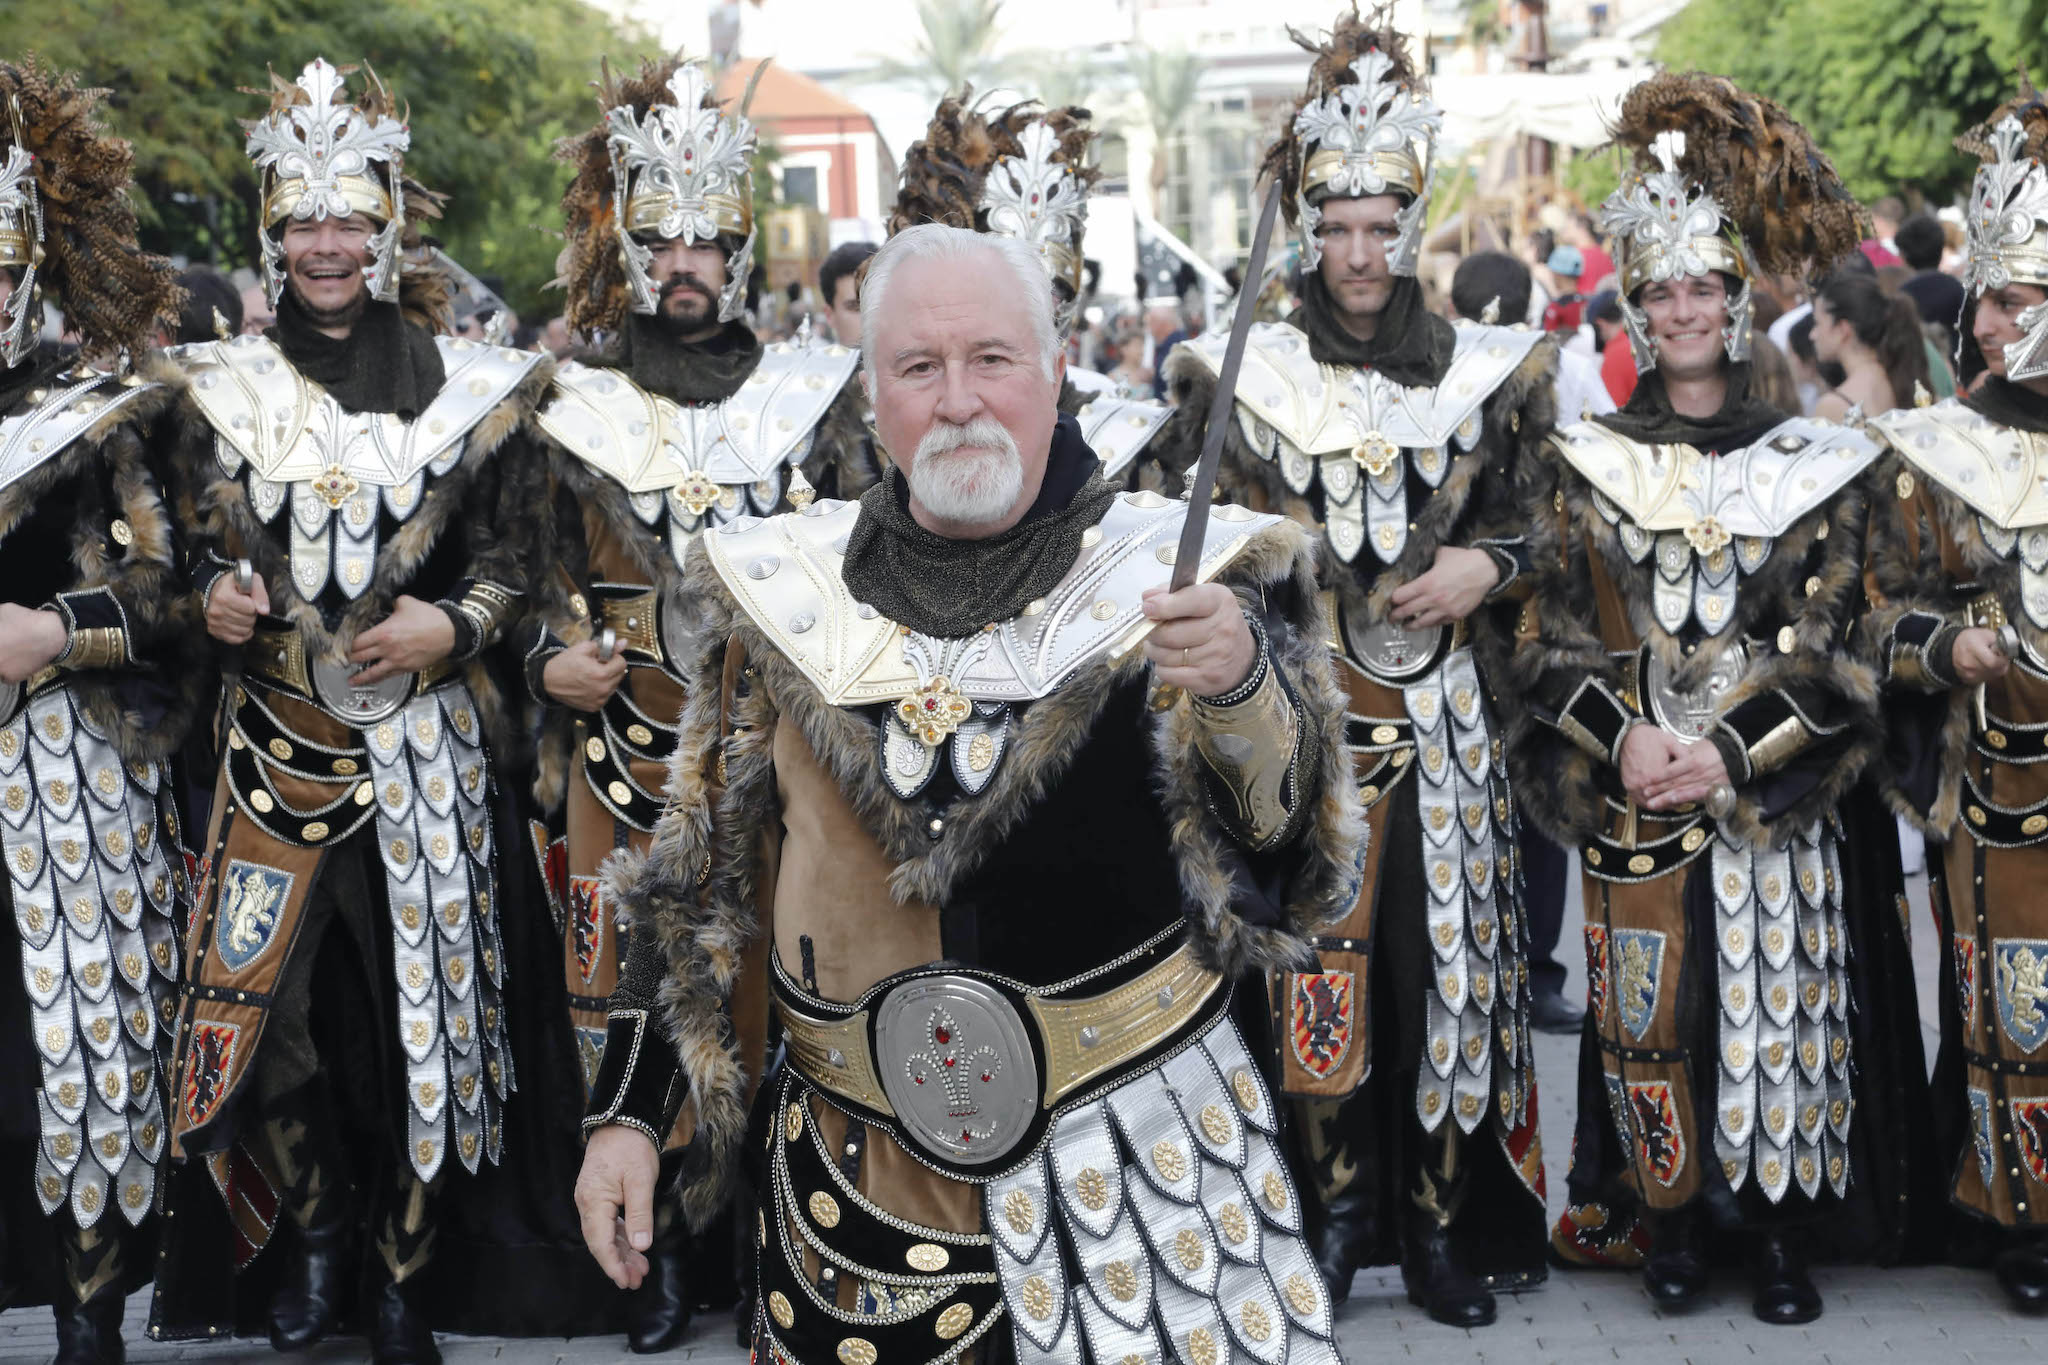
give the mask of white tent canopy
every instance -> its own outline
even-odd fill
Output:
[[[1528,135],[1580,150],[1601,146],[1609,140],[1608,127],[1628,89],[1656,72],[1655,66],[1565,73],[1519,72],[1437,75],[1431,82],[1431,95],[1445,112],[1441,147],[1459,151],[1484,143]]]

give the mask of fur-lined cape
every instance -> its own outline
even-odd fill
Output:
[[[17,134],[7,106],[18,106],[20,144],[36,158],[35,181],[44,221],[42,279],[61,297],[67,321],[80,335],[88,353],[143,352],[161,321],[174,326],[184,298],[170,262],[136,247],[136,215],[128,197],[133,157],[128,141],[108,135],[95,118],[107,90],[81,88],[76,75],[52,73],[30,56],[17,63],[0,62],[0,143],[12,143]]]
[[[454,299],[459,291],[455,278],[438,264],[426,225],[440,218],[448,196],[427,187],[401,170],[400,177],[405,223],[399,240],[402,259],[398,305],[408,322],[442,335],[452,331]],[[354,106],[367,118],[409,122],[409,107],[398,102],[367,62],[336,68],[344,79],[360,71],[365,79]],[[241,93],[268,98],[267,117],[310,102],[305,88],[269,69],[269,88],[241,87]],[[384,176],[388,188],[390,169],[373,162],[364,173]],[[245,130],[255,128],[256,120],[241,120]]]
[[[1000,157],[1022,155],[1019,133],[1029,124],[1043,119],[1058,137],[1058,160],[1072,170],[1085,194],[1101,176],[1090,155],[1095,136],[1089,109],[1077,106],[1046,109],[1036,101],[1021,102],[989,115],[975,106],[971,86],[940,101],[922,139],[912,144],[904,157],[899,192],[886,226],[891,236],[910,226],[935,223],[977,231],[988,230],[979,205],[987,177]]]
[[[1289,35],[1297,45],[1314,56],[1307,87],[1297,98],[1278,138],[1266,149],[1260,169],[1260,179],[1278,177],[1283,210],[1290,224],[1297,222],[1297,194],[1309,150],[1295,131],[1295,117],[1305,106],[1358,79],[1352,65],[1369,51],[1380,50],[1392,64],[1387,79],[1419,93],[1423,81],[1410,55],[1406,37],[1392,26],[1392,5],[1377,7],[1368,18],[1361,18],[1354,3],[1349,12],[1339,16],[1330,32],[1320,39],[1289,27]]]
[[[1977,156],[1982,161],[1989,162],[1997,159],[1997,152],[1990,139],[1992,131],[2008,117],[2016,118],[2024,132],[2019,154],[2048,166],[2048,101],[2033,85],[2024,67],[2019,72],[2020,90],[2016,96],[1999,107],[1981,124],[1954,139],[1956,150]]]
[[[747,951],[764,933],[755,902],[761,891],[762,820],[774,821],[779,799],[773,753],[777,725],[794,725],[892,865],[888,888],[899,903],[945,905],[1037,803],[1059,797],[1062,781],[1113,697],[1142,678],[1147,664],[1136,651],[1115,663],[1099,659],[1016,717],[1002,767],[983,794],[952,808],[944,842],[933,844],[922,805],[897,799],[880,772],[881,756],[872,717],[830,705],[747,619],[705,556],[694,557],[685,578],[711,619],[688,674],[708,682],[691,690],[670,769],[667,804],[647,853],[616,853],[605,867],[605,897],[637,927],[634,942],[658,944],[667,964],[659,995],[664,1023],[699,1111],[698,1137],[681,1176],[684,1212],[699,1226],[724,1205],[746,1119],[747,1078],[727,1012]],[[1312,581],[1312,546],[1300,528],[1285,524],[1260,532],[1219,578],[1250,601],[1290,596],[1298,608],[1273,641],[1276,664],[1286,670],[1320,739],[1314,810],[1284,896],[1285,924],[1249,924],[1233,907],[1228,836],[1209,808],[1185,705],[1153,719],[1154,787],[1162,796],[1192,944],[1206,962],[1233,977],[1307,962],[1307,936],[1351,905],[1357,895],[1365,834],[1343,738],[1343,701],[1323,642],[1328,631]],[[749,684],[729,695],[718,686],[733,648],[743,650]]]
[[[1805,128],[1774,100],[1743,91],[1726,77],[1693,71],[1661,73],[1631,88],[1611,129],[1615,144],[1631,152],[1636,170],[1647,173],[1663,168],[1654,148],[1664,133],[1683,133],[1683,146],[1675,158],[1678,171],[1713,197],[1764,273],[1801,275],[1830,266],[1853,252],[1867,234],[1868,218]]]
[[[585,336],[618,331],[628,310],[627,279],[614,230],[615,187],[606,111],[629,106],[636,121],[643,120],[652,108],[676,102],[667,84],[687,60],[680,52],[658,61],[643,59],[638,76],[620,77],[604,62],[596,89],[601,118],[588,131],[559,141],[554,155],[574,168],[574,175],[562,198],[565,240],[560,277],[566,289],[565,319],[572,333]],[[718,110],[723,107],[708,84],[700,108]]]

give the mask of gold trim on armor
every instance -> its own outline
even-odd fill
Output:
[[[661,649],[656,622],[658,592],[650,588],[644,591],[627,596],[607,598],[601,602],[601,624],[612,629],[616,633],[619,646],[660,657]]]

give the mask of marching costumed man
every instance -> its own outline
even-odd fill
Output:
[[[889,469],[858,503],[835,501],[706,534],[686,579],[706,619],[661,820],[648,854],[613,860],[608,889],[635,926],[594,1099],[578,1201],[593,1254],[625,1285],[645,1275],[658,1146],[686,1102],[697,1117],[681,1198],[694,1219],[723,1205],[744,1140],[758,1169],[756,1352],[763,1361],[1155,1358],[1332,1361],[1331,1306],[1300,1234],[1302,1208],[1275,1141],[1274,1103],[1226,1010],[1238,979],[1304,956],[1303,932],[1352,894],[1360,837],[1305,536],[1287,520],[1220,505],[1180,544],[1191,504],[1111,487],[1074,421],[1056,410],[1064,368],[1043,268],[1027,242],[930,223],[898,232],[871,262],[862,292],[864,381]],[[761,1038],[734,1002],[754,970],[767,974],[788,1059],[746,1140],[747,1091],[759,1082]],[[1167,591],[1177,562],[1195,581]]]
[[[154,1334],[230,1331],[271,1281],[267,1329],[278,1350],[301,1350],[333,1329],[363,1276],[358,1315],[378,1363],[438,1361],[421,1286],[457,1200],[502,1160],[514,1074],[504,989],[539,899],[523,891],[509,794],[513,696],[491,650],[523,605],[543,471],[517,433],[548,377],[541,357],[442,335],[450,286],[421,256],[418,226],[437,201],[404,174],[409,131],[382,84],[315,59],[293,81],[274,76],[269,113],[251,125],[246,148],[260,175],[262,272],[278,321],[267,333],[185,349],[189,374],[176,455],[179,511],[193,540],[193,579],[224,661],[221,762],[177,1025],[172,1152],[187,1161],[160,1270]],[[555,1327],[540,1305],[566,1288],[541,1264],[501,1265],[465,1246],[451,1272],[490,1286],[492,1331]],[[509,1180],[483,1204],[503,1218],[546,1195]],[[558,976],[519,973],[525,999],[559,1010]],[[290,1234],[239,1289],[229,1267],[250,1264],[282,1218]],[[547,1102],[552,1076],[528,1070],[536,1092],[522,1113]],[[475,1293],[430,1296],[440,1321]]]
[[[1875,673],[1854,649],[1874,445],[1854,430],[1782,413],[1750,392],[1751,291],[1759,272],[1805,275],[1855,250],[1861,213],[1803,129],[1774,104],[1712,76],[1672,73],[1638,85],[1623,103],[1616,137],[1635,159],[1601,213],[1620,254],[1621,308],[1642,379],[1621,411],[1561,428],[1547,447],[1546,482],[1530,481],[1530,535],[1544,539],[1515,673],[1534,715],[1516,752],[1526,810],[1581,857],[1590,991],[1568,1209],[1557,1233],[1563,1255],[1626,1264],[1640,1256],[1636,1219],[1647,1227],[1646,1289],[1661,1306],[1685,1307],[1704,1290],[1713,1258],[1734,1255],[1752,1265],[1757,1317],[1781,1325],[1813,1320],[1823,1307],[1805,1266],[1816,1249],[1868,1259],[1898,1254],[1909,1209],[1906,1125],[1921,1065],[1891,818],[1855,786],[1879,739]]]
[[[1032,100],[990,113],[973,104],[971,90],[941,100],[923,136],[905,155],[899,192],[887,226],[892,235],[917,224],[936,223],[1021,240],[1034,249],[1051,283],[1059,335],[1064,340],[1074,321],[1085,278],[1084,242],[1088,193],[1101,174],[1091,159],[1096,135],[1088,109],[1072,106],[1047,110]],[[1133,488],[1160,480],[1146,475],[1147,451],[1171,412],[1164,404],[1117,394],[1109,376],[1070,366],[1058,400],[1060,410],[1076,417],[1084,440],[1101,458],[1106,479]]]
[[[811,503],[818,496],[857,497],[874,479],[850,347],[801,341],[763,345],[741,315],[755,234],[751,169],[756,134],[741,112],[721,110],[704,67],[674,59],[601,87],[602,122],[564,150],[578,172],[566,195],[568,323],[579,334],[604,337],[608,349],[585,364],[564,364],[536,417],[548,454],[555,529],[552,568],[537,587],[550,607],[549,631],[527,659],[529,683],[544,704],[561,708],[543,746],[542,801],[561,808],[563,945],[570,1018],[588,1081],[595,1077],[623,945],[599,887],[599,866],[617,848],[645,849],[660,811],[663,781],[685,699],[695,617],[681,582],[704,529]],[[633,1304],[628,1340],[636,1352],[670,1349],[688,1326],[687,1230],[665,1201],[650,1275]]]
[[[1439,1321],[1469,1327],[1494,1321],[1493,1291],[1544,1279],[1544,1188],[1528,1010],[1527,934],[1497,699],[1513,621],[1503,599],[1527,587],[1514,478],[1552,423],[1555,350],[1531,330],[1450,323],[1427,311],[1415,273],[1439,111],[1422,92],[1401,34],[1350,13],[1319,46],[1306,92],[1264,164],[1301,239],[1303,309],[1294,321],[1253,327],[1219,477],[1235,498],[1319,528],[1319,575],[1331,602],[1330,648],[1347,698],[1344,742],[1374,835],[1363,887],[1348,915],[1316,932],[1317,964],[1276,977],[1271,990],[1283,1091],[1297,1102],[1302,1161],[1320,1202],[1316,1255],[1334,1295],[1345,1296],[1358,1266],[1399,1261],[1410,1297]],[[1222,360],[1221,338],[1204,337],[1177,350],[1168,370],[1180,407],[1164,438],[1183,466],[1197,447]]]
[[[1965,217],[1970,334],[1987,371],[1965,396],[1874,418],[1872,428],[1897,453],[1872,524],[1878,582],[1892,603],[1874,618],[1874,643],[1887,667],[1888,705],[1907,744],[1894,748],[1897,803],[1946,844],[1929,864],[1935,910],[1944,927],[1943,1052],[1936,1074],[1937,1100],[1959,1141],[1942,1157],[1952,1200],[1981,1232],[1976,1238],[2016,1308],[2048,1308],[2048,1212],[2039,1199],[2048,1183],[2048,1011],[2048,924],[2040,888],[2048,872],[2048,767],[2041,762],[2048,725],[2048,505],[2039,492],[2048,463],[2048,102],[2029,87],[1958,145],[1982,158]]]
[[[0,969],[0,1009],[22,1025],[0,1034],[0,1146],[8,1173],[0,1207],[0,1282],[16,1288],[14,1302],[52,1302],[56,1311],[59,1363],[119,1362],[125,1294],[146,1278],[148,1256],[133,1230],[151,1210],[168,1133],[156,1049],[171,1021],[185,883],[168,763],[197,707],[196,669],[181,642],[196,626],[176,574],[172,533],[141,433],[173,397],[138,360],[160,322],[175,317],[178,294],[169,262],[138,251],[127,192],[132,153],[95,122],[101,92],[31,64],[0,63],[0,575],[0,856],[5,856],[11,968]],[[77,352],[40,345],[45,293],[56,294],[81,342]]]

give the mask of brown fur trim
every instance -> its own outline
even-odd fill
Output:
[[[1986,163],[1997,160],[1997,153],[1990,140],[1992,131],[2009,116],[2020,121],[2023,132],[2020,155],[2048,165],[2048,103],[2034,87],[2024,68],[2019,73],[2020,87],[2017,95],[2000,106],[1982,123],[1956,138],[1953,144],[1957,150],[1974,155]]]
[[[14,142],[14,124],[5,111],[11,101],[19,105],[21,145],[36,158],[34,176],[44,222],[42,278],[62,297],[66,319],[91,354],[143,353],[160,321],[174,327],[183,298],[171,262],[136,247],[136,217],[128,196],[133,155],[128,141],[109,136],[97,121],[97,107],[109,91],[81,87],[77,75],[42,68],[31,54],[18,63],[0,62],[0,145]]]
[[[1765,273],[1802,275],[1848,256],[1865,236],[1868,219],[1806,129],[1773,100],[1743,91],[1726,77],[1696,72],[1663,72],[1635,86],[1625,98],[1612,131],[1616,143],[1633,152],[1637,170],[1647,172],[1661,168],[1652,146],[1663,133],[1683,132],[1685,145],[1676,162],[1682,176],[1709,191]]]
[[[986,179],[1001,158],[1023,154],[1019,134],[1031,123],[1044,120],[1059,138],[1056,159],[1074,172],[1084,195],[1101,176],[1090,153],[1095,137],[1090,110],[1076,106],[1047,109],[1034,100],[1019,103],[987,115],[974,106],[972,86],[940,100],[922,138],[912,144],[904,156],[899,191],[886,225],[890,237],[914,224],[935,223],[977,231],[988,230],[980,205]]]
[[[1264,151],[1259,178],[1278,178],[1283,214],[1290,225],[1299,225],[1298,193],[1306,159],[1312,150],[1295,132],[1295,116],[1310,103],[1327,98],[1331,91],[1357,81],[1352,65],[1370,51],[1381,51],[1393,63],[1387,79],[1414,91],[1424,83],[1409,54],[1407,38],[1392,26],[1394,7],[1389,3],[1376,8],[1369,19],[1361,19],[1354,2],[1347,13],[1339,14],[1330,32],[1319,39],[1289,28],[1289,35],[1299,47],[1315,56],[1307,86],[1285,119],[1280,136]]]
[[[683,710],[681,741],[671,762],[667,804],[646,855],[616,854],[606,866],[607,893],[619,910],[660,942],[669,966],[661,997],[666,1026],[698,1105],[699,1136],[681,1185],[684,1210],[699,1225],[721,1209],[745,1123],[745,1078],[724,1013],[745,949],[762,932],[756,905],[760,831],[777,809],[772,747],[776,724],[795,724],[877,842],[896,864],[890,889],[899,900],[939,903],[1054,785],[1111,696],[1146,668],[1141,655],[1091,665],[1055,694],[1026,708],[1015,723],[1002,770],[983,794],[951,816],[944,845],[933,849],[919,812],[896,799],[879,774],[879,749],[871,720],[826,704],[805,678],[750,625],[704,556],[685,575],[706,611],[708,646],[689,671],[707,683],[692,690]],[[1195,905],[1192,934],[1205,959],[1235,972],[1303,961],[1306,931],[1341,911],[1355,892],[1364,830],[1342,745],[1342,706],[1321,643],[1306,536],[1285,525],[1258,534],[1222,577],[1243,595],[1290,590],[1303,609],[1276,661],[1294,678],[1309,722],[1325,740],[1310,857],[1290,887],[1286,928],[1253,928],[1231,911],[1222,863],[1223,829],[1202,806],[1203,787],[1172,717],[1157,722],[1157,771],[1166,796],[1184,889]],[[745,650],[747,676],[727,718],[718,686],[728,648]],[[713,776],[723,743],[724,788],[713,787]]]

